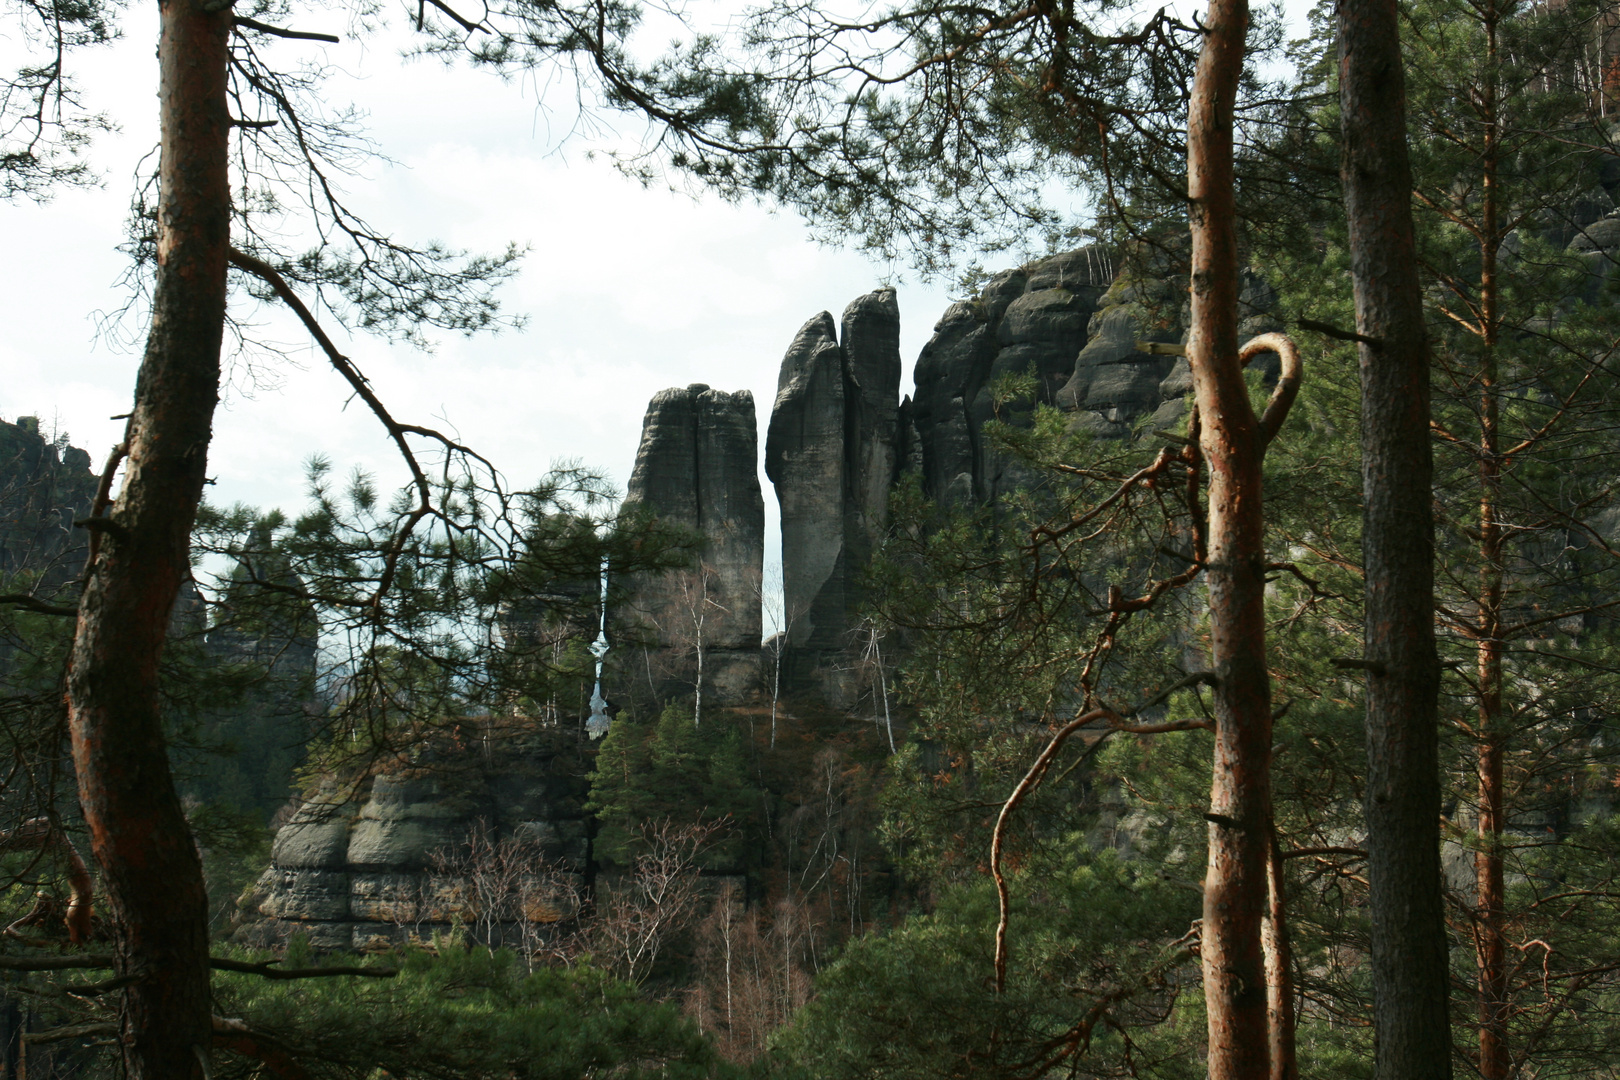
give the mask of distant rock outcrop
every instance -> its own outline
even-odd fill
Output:
[[[458,924],[516,948],[577,915],[590,857],[583,806],[586,769],[570,739],[559,737],[519,754],[505,754],[492,763],[480,756],[373,776],[354,790],[330,781],[302,803],[275,835],[270,864],[244,907],[251,921],[237,931],[239,941],[269,948],[300,932],[319,950],[363,949],[410,940],[425,940]],[[488,907],[494,891],[511,891],[497,911]]]
[[[320,625],[314,605],[300,596],[306,585],[273,546],[270,530],[262,526],[247,543],[230,577],[216,583],[213,604],[205,605],[194,584],[185,582],[171,622],[171,640],[201,645],[197,660],[226,680],[216,703],[199,710],[198,721],[203,749],[175,747],[173,753],[188,764],[181,782],[182,794],[204,803],[225,803],[267,822],[292,793],[294,772],[304,761],[304,747],[317,729],[322,705],[317,687]]]
[[[65,439],[47,440],[41,433],[38,418],[26,415],[13,424],[0,421],[0,575],[46,598],[79,574],[87,544],[85,532],[73,528],[72,521],[88,515],[98,482],[87,451],[68,445]]]
[[[802,326],[783,358],[765,442],[764,467],[780,505],[785,622],[784,685],[840,708],[853,707],[866,574],[889,529],[888,501],[901,474],[916,472],[925,494],[944,505],[993,505],[1013,490],[1042,482],[1033,470],[984,436],[988,421],[1025,424],[1039,405],[1069,413],[1072,428],[1110,439],[1177,425],[1192,386],[1186,362],[1173,351],[1143,352],[1141,343],[1180,344],[1186,332],[1185,288],[1178,251],[1142,244],[1120,253],[1093,245],[992,275],[973,297],[949,306],[917,361],[914,394],[900,401],[899,313],[894,289],[881,288],[852,301],[839,324],[825,311]],[[649,575],[633,585],[632,618],[647,636],[646,673],[631,680],[665,696],[694,686],[696,642],[705,648],[704,686],[725,703],[745,698],[759,671],[763,536],[752,397],[695,386],[658,393],[649,406],[626,504],[640,505],[702,537],[704,573]],[[1260,276],[1244,272],[1244,335],[1273,330],[1274,294]],[[999,386],[1025,388],[997,399]]]
[[[783,359],[766,442],[765,471],[775,486],[781,510],[784,592],[788,642],[784,663],[791,683],[802,686],[818,672],[823,674],[821,689],[830,702],[841,703],[847,694],[830,659],[850,650],[850,636],[865,600],[860,591],[860,578],[888,527],[888,497],[903,457],[897,400],[900,377],[899,316],[894,290],[884,288],[857,299],[845,309],[840,336],[829,313],[823,313],[802,327]]]
[[[651,640],[643,657],[649,680],[658,691],[696,685],[700,647],[704,689],[720,704],[739,702],[758,686],[760,677],[761,589],[764,549],[764,505],[758,478],[758,439],[753,396],[747,391],[728,393],[697,384],[660,391],[649,404],[625,505],[650,510],[665,522],[687,528],[701,538],[698,565],[689,570],[643,577],[632,585],[631,617]]]

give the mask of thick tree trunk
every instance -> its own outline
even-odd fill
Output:
[[[1208,578],[1216,728],[1201,943],[1209,1032],[1208,1064],[1210,1080],[1257,1080],[1270,1072],[1267,975],[1262,940],[1268,909],[1267,869],[1272,827],[1270,784],[1271,711],[1265,650],[1262,461],[1265,439],[1248,397],[1237,340],[1238,270],[1233,151],[1234,113],[1248,21],[1247,0],[1211,0],[1189,111],[1188,128],[1189,213],[1192,239],[1191,328],[1187,349],[1201,425],[1201,445],[1209,470]]]
[[[1451,1075],[1446,943],[1439,860],[1438,665],[1434,634],[1432,475],[1428,355],[1410,206],[1411,178],[1405,131],[1405,90],[1395,0],[1339,0],[1341,116],[1345,150],[1343,176],[1359,334],[1377,343],[1359,345],[1362,392],[1362,461],[1364,492],[1365,639],[1368,775],[1366,792],[1377,1075],[1380,1080],[1443,1080]]]
[[[105,516],[91,523],[98,537],[80,610],[68,684],[72,746],[82,809],[117,931],[118,971],[136,980],[125,990],[121,1032],[125,1067],[132,1078],[200,1078],[212,1039],[205,890],[198,856],[172,782],[162,726],[158,671],[172,605],[187,573],[190,533],[202,489],[219,377],[230,211],[227,160],[229,125],[226,89],[229,6],[208,10],[197,0],[168,0],[161,4],[160,75],[161,145],[157,265],[152,326],[126,436],[127,460],[122,492]]]

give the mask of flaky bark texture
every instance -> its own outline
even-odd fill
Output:
[[[118,971],[136,979],[125,991],[121,1034],[125,1067],[132,1078],[200,1078],[213,1037],[210,1008],[206,897],[200,863],[172,782],[160,715],[158,668],[172,606],[188,569],[189,538],[203,485],[219,376],[229,230],[227,72],[228,5],[208,10],[197,0],[168,0],[161,4],[160,75],[161,143],[159,212],[153,318],[126,438],[127,460],[122,492],[109,510],[89,523],[97,535],[80,610],[68,684],[72,746],[82,809],[116,928]]]
[[[1245,0],[1212,0],[1206,21],[1207,33],[1197,68],[1188,121],[1189,209],[1192,241],[1191,328],[1187,349],[1201,425],[1201,445],[1209,471],[1208,579],[1216,729],[1201,945],[1209,1030],[1208,1068],[1210,1080],[1256,1080],[1269,1075],[1267,972],[1261,943],[1268,910],[1267,867],[1271,833],[1270,778],[1271,714],[1265,650],[1262,477],[1263,429],[1249,402],[1237,340],[1238,270],[1233,154],[1234,108],[1243,62],[1248,11]]]
[[[1341,0],[1338,7],[1345,195],[1359,333],[1378,344],[1360,344],[1366,602],[1365,657],[1369,662],[1366,699],[1368,773],[1366,790],[1377,1077],[1381,1080],[1438,1080],[1451,1077],[1446,944],[1440,882],[1437,702],[1439,669],[1434,638],[1432,476],[1428,358],[1410,207],[1411,175],[1406,143],[1404,82],[1395,0]]]

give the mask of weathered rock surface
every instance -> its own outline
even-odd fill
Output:
[[[747,391],[728,393],[697,384],[661,391],[650,402],[625,504],[650,510],[663,521],[689,529],[701,538],[700,568],[641,578],[632,586],[631,617],[657,649],[662,679],[690,691],[696,677],[698,645],[703,648],[704,688],[720,703],[740,703],[759,683],[761,624],[760,592],[764,550],[764,506],[758,478],[758,437],[753,396]]]
[[[784,356],[766,441],[765,470],[774,485],[781,508],[785,606],[789,624],[787,665],[790,681],[802,685],[816,673],[836,671],[830,659],[851,649],[850,637],[864,599],[860,593],[860,578],[888,527],[888,498],[906,447],[897,400],[900,375],[898,307],[893,289],[883,288],[858,298],[845,309],[840,335],[830,313],[822,313],[803,326]],[[847,693],[834,681],[820,687],[828,699],[838,703]]]
[[[72,521],[87,516],[98,484],[88,453],[61,440],[49,441],[42,435],[38,418],[26,415],[13,424],[0,421],[0,574],[36,578],[35,594],[47,598],[73,579],[82,567],[87,534],[73,528]]]
[[[1073,415],[1072,426],[1100,437],[1127,437],[1139,428],[1169,428],[1181,419],[1192,383],[1185,359],[1140,351],[1139,342],[1181,343],[1186,330],[1185,284],[1173,253],[1143,248],[1120,260],[1100,247],[1086,247],[993,275],[973,299],[953,304],[943,315],[916,365],[914,394],[901,409],[916,443],[905,445],[905,459],[919,469],[925,493],[946,504],[992,504],[1013,489],[1039,481],[1019,460],[998,452],[982,434],[991,419],[1022,424],[1036,405],[1052,405]],[[1260,277],[1245,272],[1241,300],[1244,310],[1241,332],[1246,338],[1276,327],[1268,315],[1276,296]],[[996,405],[992,390],[1007,376],[1033,376],[1033,393]],[[1277,358],[1269,353],[1253,362],[1274,378]]]
[[[1003,377],[1033,375],[1033,394],[1005,404],[1000,418],[1017,424],[1035,405],[1056,403],[1075,369],[1076,357],[1087,344],[1096,311],[1115,271],[1110,257],[1099,247],[1087,247],[994,275],[972,300],[954,303],[941,318],[915,369],[914,420],[925,492],[946,503],[985,503],[1033,478],[1018,462],[998,453],[981,438],[984,423],[998,416],[992,389]]]
[[[539,931],[535,928],[575,918],[591,852],[583,807],[586,769],[570,734],[538,739],[522,752],[506,752],[495,762],[458,760],[371,777],[355,791],[330,782],[303,803],[274,836],[270,866],[258,881],[251,913],[260,917],[237,931],[240,940],[263,947],[277,944],[300,932],[318,949],[364,949],[447,930],[453,923],[504,922],[512,924],[495,930],[509,940]],[[477,876],[501,879],[522,895],[493,921],[480,909]],[[482,857],[468,843],[475,834],[487,839]],[[505,841],[505,856],[492,854]]]

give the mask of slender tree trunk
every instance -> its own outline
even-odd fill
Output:
[[[893,734],[892,719],[881,652],[880,648],[877,655],[885,725],[891,756],[897,752]]]
[[[1511,1069],[1506,1035],[1506,951],[1504,935],[1505,907],[1502,837],[1504,818],[1502,741],[1493,727],[1486,727],[1478,751],[1479,812],[1476,875],[1477,980],[1479,1000],[1479,1067],[1482,1080],[1505,1080]],[[1496,678],[1490,690],[1482,690],[1478,714],[1482,725],[1500,722],[1500,651],[1497,642],[1482,642],[1479,651],[1480,679]]]
[[[1362,398],[1362,465],[1364,492],[1365,642],[1368,775],[1365,806],[1368,834],[1376,1076],[1381,1080],[1447,1080],[1451,1075],[1446,943],[1439,858],[1438,667],[1434,633],[1432,480],[1428,354],[1410,205],[1412,185],[1405,130],[1406,102],[1395,0],[1338,0],[1344,186],[1358,331],[1373,342],[1359,345]]]
[[[160,193],[153,321],[126,436],[127,462],[122,492],[95,528],[96,539],[78,620],[68,685],[72,746],[81,804],[116,925],[118,974],[131,977],[122,1012],[122,1052],[129,1076],[162,1080],[202,1077],[211,1039],[206,896],[200,863],[171,778],[162,725],[158,669],[171,610],[188,568],[190,533],[202,489],[219,377],[229,231],[227,47],[232,16],[227,5],[210,11],[196,0],[166,0],[160,6]]]
[[[777,643],[773,648],[773,666],[771,712],[770,748],[774,750],[777,734],[777,714],[780,692],[780,677],[783,651],[781,645],[782,635],[778,635]]]
[[[1481,330],[1479,472],[1480,597],[1477,627],[1478,727],[1478,848],[1476,859],[1477,984],[1479,1000],[1479,1067],[1482,1080],[1506,1080],[1510,1069],[1506,1030],[1506,961],[1504,936],[1505,906],[1503,856],[1505,731],[1502,695],[1503,677],[1504,535],[1500,519],[1502,476],[1499,375],[1497,349],[1501,316],[1498,272],[1500,200],[1497,66],[1499,18],[1495,3],[1487,2],[1480,13],[1486,42],[1479,111],[1482,122],[1479,321]]]
[[[1506,949],[1504,937],[1505,908],[1503,834],[1505,825],[1504,759],[1507,736],[1503,713],[1503,642],[1501,636],[1504,604],[1503,531],[1500,519],[1501,475],[1498,384],[1494,319],[1487,322],[1481,376],[1480,503],[1479,508],[1480,594],[1477,627],[1476,663],[1479,688],[1477,711],[1478,850],[1476,854],[1476,913],[1480,1072],[1483,1080],[1505,1080],[1510,1070],[1506,1031]],[[1482,312],[1495,312],[1494,274],[1484,277],[1482,293],[1493,302],[1481,304]]]
[[[1292,949],[1286,913],[1285,882],[1280,848],[1273,828],[1268,860],[1267,875],[1269,911],[1264,927],[1263,945],[1266,960],[1270,1041],[1270,1080],[1299,1080],[1297,1054]]]
[[[704,668],[704,655],[705,649],[701,637],[703,631],[700,623],[698,629],[698,643],[696,651],[697,663],[694,703],[694,727],[700,726],[701,721],[703,690]]]
[[[1265,649],[1264,590],[1265,564],[1261,466],[1264,444],[1259,421],[1249,402],[1237,341],[1238,273],[1233,154],[1234,110],[1244,56],[1248,13],[1246,0],[1211,0],[1189,111],[1188,128],[1189,212],[1192,238],[1191,331],[1187,348],[1201,424],[1201,445],[1209,470],[1208,580],[1216,728],[1201,946],[1209,1029],[1208,1067],[1210,1080],[1256,1080],[1269,1075],[1268,991],[1262,939],[1268,908],[1267,869],[1272,823],[1270,796],[1271,711]]]

